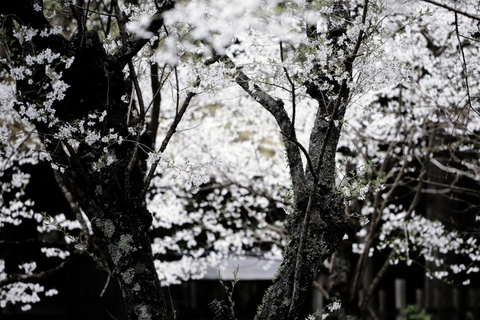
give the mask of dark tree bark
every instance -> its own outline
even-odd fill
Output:
[[[333,1],[333,11],[329,18],[327,37],[331,42],[332,55],[328,58],[337,68],[333,76],[323,74],[316,66],[312,72],[312,79],[304,84],[309,95],[319,103],[310,139],[308,151],[296,140],[293,121],[289,117],[281,100],[277,100],[270,96],[257,85],[249,85],[252,81],[241,71],[237,72],[236,82],[256,101],[273,115],[276,120],[284,139],[294,194],[295,211],[287,218],[287,229],[290,235],[290,240],[286,249],[285,256],[272,285],[266,293],[255,319],[294,319],[298,317],[299,310],[319,273],[324,262],[336,249],[346,230],[348,220],[343,197],[335,185],[335,155],[344,117],[350,94],[347,83],[350,79],[338,80],[338,76],[344,72],[351,76],[353,60],[359,48],[363,33],[359,34],[353,50],[349,46],[354,40],[338,41],[345,34],[349,20],[349,10],[346,0]],[[313,39],[318,35],[315,26],[307,26],[307,36]],[[308,163],[307,168],[304,173],[300,153],[305,153]],[[336,54],[341,51],[346,52],[346,56],[341,58]]]
[[[83,141],[75,151],[66,141],[52,139],[56,127],[41,121],[34,121],[39,135],[54,141],[45,145],[54,162],[67,167],[64,178],[65,185],[72,187],[72,192],[92,223],[94,235],[103,241],[108,249],[108,261],[103,261],[120,283],[129,319],[167,319],[167,308],[153,261],[148,231],[153,219],[147,209],[144,195],[146,170],[146,159],[138,150],[139,139],[134,143],[111,144],[107,146],[99,141],[90,145]],[[11,67],[25,67],[32,70],[31,81],[17,80],[18,108],[28,103],[41,105],[46,101],[49,90],[44,84],[52,84],[46,75],[45,64],[27,65],[26,58],[48,48],[64,57],[75,57],[70,69],[58,61],[52,62],[56,72],[62,72],[62,80],[69,85],[64,99],[53,103],[52,107],[60,125],[88,119],[88,115],[106,113],[104,120],[89,127],[105,135],[112,131],[124,137],[129,136],[127,118],[129,112],[128,105],[120,98],[128,93],[122,69],[148,40],[129,37],[114,56],[106,54],[96,31],[82,30],[69,40],[60,35],[51,35],[47,37],[35,36],[29,41],[20,42],[13,35],[14,21],[20,25],[42,30],[52,28],[41,12],[35,11],[33,0],[12,1],[1,6],[2,24],[9,41],[3,44],[8,51],[16,53],[7,56],[8,62],[5,66],[8,72]],[[156,30],[162,26],[161,13],[173,7],[173,2],[164,1],[159,6],[150,28]],[[111,165],[95,169],[96,163],[104,153],[103,147],[108,147],[109,152],[117,159]],[[141,136],[142,143],[149,144],[148,140]],[[141,124],[143,119],[136,119]]]

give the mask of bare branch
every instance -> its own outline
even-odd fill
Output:
[[[381,202],[382,197],[379,191],[375,196],[373,207],[375,208],[373,215],[368,237],[363,251],[358,260],[353,274],[354,274],[352,283],[350,287],[350,301],[353,301],[357,293],[357,289],[364,271],[363,267],[366,261],[370,247],[372,247],[374,240],[374,238],[380,225],[382,213],[394,191],[400,186],[401,179],[404,175],[404,171],[408,161],[404,161],[395,178],[388,192],[384,198],[383,202]],[[380,171],[381,174],[386,171],[387,163],[387,157],[382,164]],[[392,140],[387,153],[393,152],[395,143]],[[400,129],[400,125],[399,124],[396,129],[398,133]],[[411,146],[412,142],[410,137],[409,146]]]
[[[145,108],[142,91],[141,90],[135,70],[134,66],[131,60],[129,60],[128,63],[129,70],[131,79],[134,85],[135,90],[137,97],[140,109],[140,117],[141,121],[145,122]]]
[[[94,10],[88,8],[88,6],[87,5],[88,11],[89,13],[93,13],[102,16],[113,17],[117,17],[114,14],[108,13],[103,12]],[[63,4],[63,5],[67,5],[71,7],[75,7],[80,9],[84,9],[84,8],[68,1],[57,1],[59,2]]]
[[[355,274],[353,282],[350,288],[350,299],[352,302],[357,292],[360,280],[363,276],[365,270],[364,266],[368,257],[368,253],[373,244],[375,235],[377,234],[377,230],[380,226],[381,219],[382,215],[381,215],[395,189],[400,185],[400,180],[403,175],[406,161],[404,163],[396,178],[394,183],[387,194],[378,212],[377,216],[372,223],[368,238],[365,244],[363,252],[357,263],[355,270]],[[427,171],[427,166],[431,160],[430,155],[434,147],[434,143],[435,135],[432,133],[429,138],[428,148],[424,154],[424,159],[423,159],[419,177],[419,182],[416,187],[414,199],[412,201],[404,217],[405,220],[409,219],[419,202],[422,192],[423,186],[425,182],[423,178]],[[412,142],[410,138],[410,145]],[[379,194],[376,195],[380,198]]]
[[[140,124],[142,128],[146,121],[145,106],[144,107],[143,95],[141,91],[137,76],[131,58],[128,62],[128,66],[130,71],[130,76],[135,88],[136,94],[140,109]],[[129,191],[130,189],[130,177],[136,160],[137,160],[141,134],[138,132],[132,155],[128,164],[125,170],[125,192],[128,199],[131,196]]]
[[[379,282],[388,269],[390,265],[389,260],[394,256],[395,251],[393,248],[386,260],[380,271],[379,271],[369,287],[366,295],[364,299],[361,304],[361,309],[366,308],[371,297]],[[422,165],[422,171],[419,178],[420,180],[414,198],[411,203],[404,217],[405,221],[410,217],[416,208],[420,200],[422,193],[422,189],[424,182],[423,178],[426,173],[426,167],[428,163],[429,158],[427,156]],[[369,250],[369,248],[365,247],[364,252]]]
[[[362,17],[362,24],[364,28],[361,28],[358,34],[356,43],[354,49],[349,58],[350,59],[354,59],[358,53],[361,44],[363,40],[364,32],[365,25],[366,23],[366,19],[368,12],[368,10],[369,0],[364,0],[363,10]],[[354,61],[350,62],[351,63]]]
[[[455,174],[467,177],[471,179],[476,180],[479,178],[475,176],[476,175],[454,168],[455,167],[446,166],[442,164],[437,160],[433,158],[430,161],[430,162],[443,171]]]
[[[392,249],[381,268],[377,273],[375,277],[370,284],[363,300],[360,307],[361,310],[365,309],[372,296],[374,291],[377,287],[380,281],[388,269],[390,265],[390,261],[393,257],[396,250]]]
[[[328,143],[330,142],[330,138],[332,133],[335,126],[335,122],[340,112],[341,112],[340,107],[343,101],[342,97],[348,89],[346,80],[343,80],[341,85],[333,112],[330,118],[328,128],[324,138],[323,139],[322,147],[320,149],[320,155],[318,159],[317,165],[315,169],[314,174],[318,175],[322,168],[324,157]],[[344,109],[346,108],[341,108]]]
[[[330,300],[331,297],[330,296],[327,290],[324,289],[326,288],[323,288],[322,284],[316,281],[313,282],[314,287],[320,291],[325,298],[325,299]]]

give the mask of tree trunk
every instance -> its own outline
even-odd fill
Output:
[[[137,142],[110,143],[95,145],[94,149],[82,143],[76,152],[67,157],[71,173],[76,185],[84,188],[86,198],[79,201],[94,208],[94,215],[89,217],[92,224],[94,234],[105,242],[112,265],[112,273],[118,280],[124,297],[127,314],[130,320],[143,319],[167,319],[167,308],[153,260],[150,241],[148,233],[153,218],[146,208],[146,204],[143,193],[144,187],[143,179],[146,175],[146,157],[138,151],[138,143],[149,144],[148,139],[138,134],[132,138]],[[88,31],[83,38],[76,40],[76,52],[74,64],[64,75],[66,82],[71,85],[62,107],[64,112],[58,112],[71,122],[91,114],[107,111],[104,122],[93,127],[106,135],[111,130],[125,137],[130,135],[127,128],[128,107],[120,98],[128,92],[121,66],[104,53],[101,44],[95,32]],[[105,145],[108,145],[108,154],[116,159],[113,163],[105,166],[97,162],[105,155]],[[64,160],[64,154],[53,159]],[[138,119],[140,124],[143,119]]]
[[[167,319],[167,309],[156,270],[154,266],[150,240],[147,234],[149,224],[138,219],[139,215],[149,215],[148,211],[140,212],[122,212],[115,212],[107,216],[118,216],[123,218],[117,219],[94,219],[95,234],[101,234],[107,244],[109,253],[113,263],[114,269],[113,273],[119,282],[124,298],[127,314],[129,319]]]
[[[140,132],[145,120],[143,115],[134,115],[121,97],[129,93],[122,69],[146,40],[131,40],[113,56],[106,53],[96,31],[80,30],[70,41],[59,35],[42,36],[36,35],[29,41],[20,42],[13,35],[14,21],[39,30],[52,28],[41,12],[36,11],[31,0],[13,2],[1,8],[3,26],[11,40],[7,49],[17,54],[8,57],[9,63],[6,68],[13,67],[27,68],[32,71],[30,76],[16,81],[19,94],[16,109],[21,112],[27,106],[34,106],[40,110],[48,110],[48,104],[54,112],[49,114],[57,121],[54,126],[51,118],[44,122],[41,118],[27,119],[34,123],[40,137],[45,141],[44,145],[54,163],[65,169],[64,180],[72,195],[91,221],[94,235],[90,240],[91,244],[101,238],[109,252],[101,252],[106,258],[101,261],[119,281],[124,298],[129,319],[167,319],[167,308],[153,260],[150,241],[148,234],[153,218],[146,208],[145,194],[146,156],[138,151],[140,142],[153,149],[148,140],[147,135]],[[34,56],[48,48],[66,58],[75,58],[69,67],[58,58],[27,65],[28,56]],[[56,81],[46,73],[53,69],[68,86],[64,97],[48,101]],[[111,132],[131,141],[127,142],[108,138]],[[77,129],[64,136],[59,129],[69,126]],[[94,135],[89,142],[87,135],[90,131]],[[132,135],[131,127],[138,132]]]
[[[287,116],[282,102],[271,97],[257,86],[247,86],[250,80],[241,73],[237,76],[237,83],[275,117],[283,135],[294,193],[295,212],[288,217],[286,225],[291,238],[286,249],[284,260],[274,280],[274,284],[269,288],[259,309],[256,319],[297,319],[300,308],[327,258],[334,252],[345,233],[348,221],[343,196],[336,187],[335,176],[335,157],[344,117],[350,94],[348,86],[349,79],[340,80],[343,72],[351,76],[353,60],[360,42],[352,49],[346,42],[338,39],[345,37],[350,17],[348,2],[343,0],[337,0],[332,2],[332,12],[328,18],[327,38],[331,41],[332,54],[329,58],[331,65],[335,65],[337,69],[330,74],[321,73],[325,66],[314,66],[311,80],[305,82],[307,93],[319,103],[313,128],[310,137],[308,154],[297,140],[294,133],[294,123]],[[307,26],[307,35],[315,43],[318,32],[315,26]],[[305,173],[298,170],[303,167],[299,159],[302,150],[308,163]],[[338,52],[353,53],[340,58],[335,54]],[[363,39],[361,33],[357,39]]]
[[[344,234],[347,220],[344,209],[343,198],[333,191],[325,195],[317,195],[314,207],[311,212],[307,213],[305,205],[291,216],[290,221],[298,226],[302,225],[302,221],[306,215],[311,215],[310,222],[306,227],[304,233],[297,227],[295,231],[291,233],[291,238],[285,253],[284,260],[275,276],[273,285],[268,289],[258,313],[256,319],[295,319],[298,315],[299,310],[312,286],[325,260],[333,253]],[[295,290],[296,275],[299,280],[297,292]],[[302,234],[306,235],[302,242]]]

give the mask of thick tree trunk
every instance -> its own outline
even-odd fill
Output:
[[[319,272],[324,260],[332,254],[344,234],[347,220],[342,196],[335,187],[335,154],[349,93],[345,79],[341,84],[320,72],[312,69],[313,81],[306,83],[307,93],[319,103],[307,156],[311,164],[304,173],[299,145],[295,137],[294,123],[289,118],[282,101],[273,98],[256,85],[252,86],[249,78],[239,69],[236,74],[237,83],[275,117],[283,135],[295,194],[295,212],[289,217],[287,227],[291,237],[283,262],[272,286],[267,293],[256,319],[296,319],[299,309]],[[143,192],[146,162],[138,150],[139,139],[121,144],[97,141],[91,145],[83,136],[77,139],[81,144],[75,149],[61,138],[48,146],[53,160],[68,167],[66,174],[82,192],[77,201],[82,204],[92,223],[95,236],[102,239],[107,247],[112,273],[120,282],[129,319],[166,319],[167,309],[154,266],[148,232],[151,222],[151,214],[147,211]],[[57,34],[46,37],[34,36],[31,41],[19,42],[12,34],[8,34],[18,55],[12,63],[16,67],[34,68],[32,79],[18,80],[17,89],[22,93],[19,104],[43,105],[51,87],[45,86],[46,63],[28,67],[25,62],[28,55],[34,55],[47,48],[66,57],[76,57],[70,69],[60,64],[49,67],[63,73],[62,80],[69,85],[64,99],[53,104],[60,125],[67,124],[77,125],[79,121],[87,121],[92,114],[106,114],[104,120],[88,128],[105,137],[111,131],[132,140],[136,139],[128,130],[127,116],[132,115],[121,97],[128,94],[122,69],[148,40],[128,38],[114,56],[106,54],[96,32],[83,29],[70,41]],[[42,12],[34,10],[33,0],[22,0],[0,7],[0,13],[5,14],[5,29],[12,30],[15,22],[40,30],[51,28]],[[349,10],[343,0],[335,0],[330,18],[328,36],[331,41],[333,55],[340,51],[349,51],[336,39],[345,36]],[[172,1],[162,1],[157,8],[159,12],[150,27],[157,30],[162,24],[161,13],[174,5]],[[345,65],[336,76],[346,72],[350,74],[353,57],[338,59],[332,55],[331,65]],[[46,138],[57,132],[48,123],[36,122],[38,132]],[[105,148],[115,160],[111,164],[99,166],[97,161],[106,155]],[[145,123],[140,109],[139,125]],[[314,37],[316,33],[309,28],[309,36]],[[325,81],[332,89],[324,90]]]
[[[81,30],[70,41],[59,35],[44,37],[36,35],[29,41],[20,42],[13,35],[14,21],[40,30],[51,28],[41,11],[35,11],[32,0],[14,1],[1,8],[3,26],[12,40],[7,49],[17,54],[9,57],[7,68],[15,67],[31,69],[31,77],[16,81],[19,94],[17,108],[21,110],[27,106],[45,107],[55,81],[47,77],[46,70],[54,70],[61,75],[61,80],[69,86],[63,99],[58,99],[51,104],[57,122],[53,127],[51,122],[32,119],[41,138],[49,138],[50,143],[46,142],[45,147],[49,152],[53,162],[64,167],[66,185],[91,222],[95,238],[103,241],[108,252],[101,252],[106,258],[101,261],[119,281],[124,298],[129,319],[167,319],[167,308],[155,267],[148,232],[153,218],[146,208],[145,197],[146,155],[139,153],[139,142],[149,145],[146,135],[132,135],[127,118],[133,119],[127,104],[122,101],[122,96],[129,94],[122,70],[129,60],[143,45],[147,40],[130,38],[115,56],[107,55],[96,31]],[[27,64],[27,56],[34,56],[48,48],[66,58],[75,57],[70,68],[56,59],[52,62]],[[120,143],[101,139],[111,133],[134,141]],[[64,126],[76,129],[64,138],[57,128]],[[144,119],[139,116],[134,124],[143,124]],[[174,3],[168,2],[161,10],[169,9]],[[90,131],[94,138],[89,141],[85,135]],[[160,17],[151,24],[162,23]],[[107,156],[111,156],[109,163],[105,160]]]
[[[68,159],[76,185],[84,186],[86,199],[82,199],[82,203],[87,203],[94,208],[94,215],[89,217],[92,223],[94,234],[105,242],[113,268],[112,272],[119,282],[124,297],[127,314],[130,320],[151,319],[167,319],[167,308],[158,277],[154,266],[150,240],[148,234],[153,219],[147,209],[143,194],[146,172],[145,155],[138,152],[139,139],[135,142],[112,143],[95,148],[84,145],[80,146],[75,154]],[[125,137],[129,136],[127,125],[128,106],[121,101],[121,96],[128,94],[121,66],[104,53],[95,32],[87,32],[83,39],[77,39],[77,52],[75,61],[70,72],[66,72],[65,76],[72,85],[63,107],[74,112],[97,112],[108,111],[105,120],[95,129],[106,134],[111,130]],[[100,168],[95,164],[106,154],[102,148],[108,145],[108,151],[116,160],[111,164]],[[149,143],[142,137],[142,143]]]
[[[295,319],[298,315],[299,310],[319,273],[325,260],[334,252],[345,233],[348,219],[346,213],[343,195],[335,188],[335,153],[340,133],[341,126],[335,126],[333,122],[326,120],[326,117],[319,108],[316,122],[311,135],[310,152],[313,161],[316,165],[317,173],[313,175],[308,167],[303,183],[305,187],[297,187],[298,190],[309,190],[308,193],[300,193],[295,200],[295,212],[290,215],[287,221],[287,227],[291,238],[286,251],[284,260],[276,277],[274,283],[265,296],[262,307],[257,315],[257,319]],[[298,179],[292,183],[302,183],[302,180]],[[341,112],[338,117],[344,117]]]
[[[100,234],[107,244],[109,253],[113,263],[114,269],[113,273],[119,282],[124,298],[127,314],[129,319],[167,319],[167,307],[161,289],[160,283],[154,266],[150,240],[147,234],[149,224],[142,221],[137,218],[140,215],[149,215],[147,211],[141,212],[124,212],[111,213],[109,216],[115,216],[118,214],[121,219],[94,219],[95,233]]]
[[[312,286],[325,260],[333,253],[344,234],[347,220],[342,197],[334,192],[323,195],[317,195],[311,212],[307,214],[305,203],[291,218],[289,222],[302,227],[305,215],[311,215],[310,221],[303,232],[298,226],[295,232],[291,232],[291,239],[286,250],[284,260],[274,280],[273,285],[269,288],[259,309],[256,319],[295,319],[298,315],[299,310]],[[294,284],[298,278],[298,293],[296,292]],[[302,261],[298,265],[299,257]]]
[[[295,197],[295,212],[287,219],[287,227],[291,238],[285,253],[285,257],[272,286],[265,295],[256,319],[280,319],[291,320],[297,318],[299,310],[321,269],[325,260],[334,252],[345,233],[348,221],[343,196],[335,186],[335,155],[350,94],[348,83],[349,79],[340,80],[342,72],[351,75],[353,59],[360,42],[356,45],[351,57],[340,58],[334,54],[338,52],[352,52],[345,41],[338,40],[345,36],[349,19],[348,1],[338,0],[332,2],[332,12],[329,16],[327,37],[331,42],[332,54],[329,58],[331,64],[339,68],[328,75],[321,73],[323,66],[315,67],[312,71],[312,80],[304,83],[308,94],[319,103],[313,128],[311,133],[308,153],[300,146],[294,135],[294,125],[287,116],[282,102],[272,98],[258,87],[247,86],[249,79],[241,73],[237,77],[237,83],[275,117],[284,137]],[[306,171],[301,173],[300,148],[306,157],[308,162]],[[307,26],[307,36],[316,41],[317,31],[315,26]],[[357,39],[362,38],[361,33]]]

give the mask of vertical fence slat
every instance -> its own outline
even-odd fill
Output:
[[[397,314],[396,319],[399,320],[403,320],[406,307],[406,283],[405,279],[395,279],[395,306],[397,310]]]

